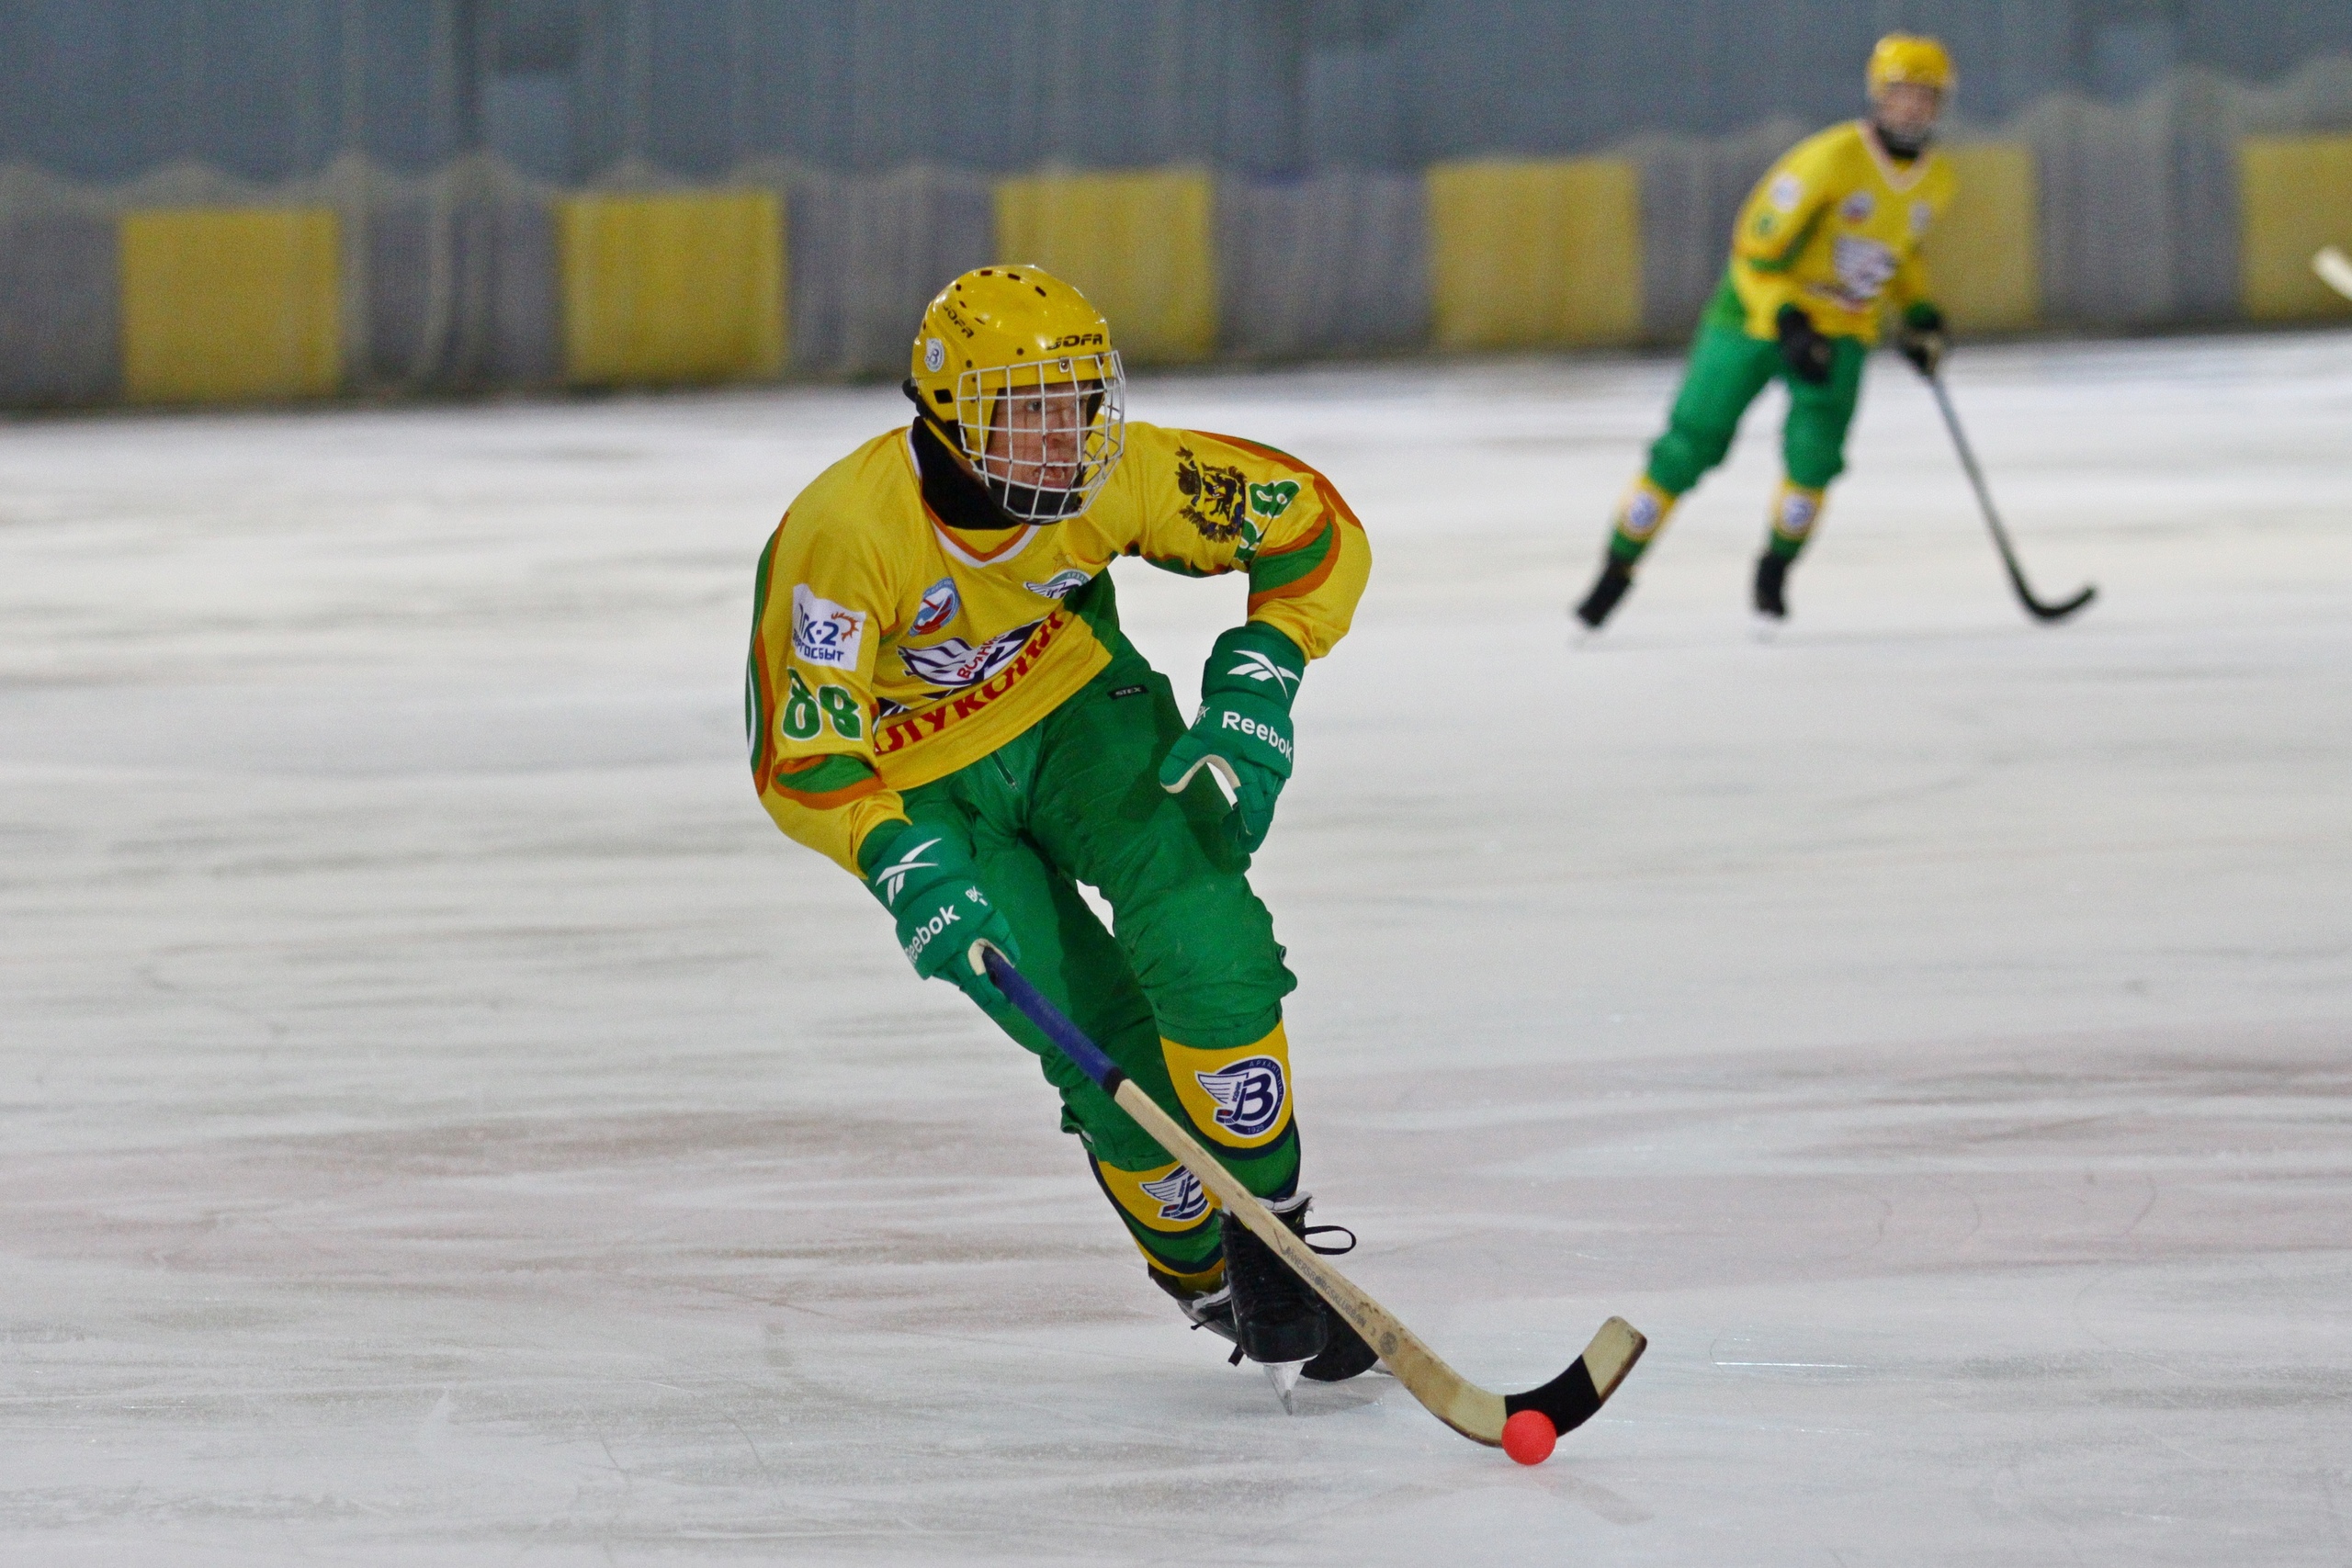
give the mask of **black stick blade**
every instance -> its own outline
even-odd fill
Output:
[[[1581,1357],[1553,1381],[1536,1390],[1504,1396],[1506,1417],[1529,1409],[1539,1411],[1550,1420],[1556,1433],[1565,1434],[1589,1419],[1613,1393],[1646,1348],[1646,1338],[1621,1317],[1611,1317],[1602,1325]]]
[[[2096,585],[2086,585],[2074,596],[2060,604],[2053,605],[2041,603],[2020,590],[2020,596],[2030,613],[2041,622],[2053,623],[2064,619],[2093,602],[2097,592]]]

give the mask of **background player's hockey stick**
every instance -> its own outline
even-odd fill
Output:
[[[2086,585],[2072,597],[2054,605],[2037,600],[2025,578],[2005,528],[1996,513],[1984,479],[1962,431],[1940,375],[1927,378],[1967,477],[1972,484],[2017,596],[2030,615],[2044,622],[2057,622],[2090,604],[2097,592],[2095,585]]]
[[[2352,299],[2352,259],[2339,247],[2330,245],[2316,253],[2312,263],[2314,272],[2334,289],[2348,299]]]
[[[1381,1305],[1353,1285],[1273,1215],[1014,968],[992,944],[975,942],[970,956],[1021,1011],[1146,1131],[1219,1199],[1227,1212],[1272,1249],[1366,1339],[1399,1382],[1440,1420],[1477,1443],[1505,1447],[1514,1459],[1532,1464],[1549,1455],[1553,1438],[1588,1420],[1616,1388],[1645,1348],[1645,1338],[1622,1318],[1609,1318],[1578,1359],[1551,1382],[1525,1393],[1499,1395],[1465,1381]]]

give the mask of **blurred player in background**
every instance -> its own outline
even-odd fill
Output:
[[[1956,191],[1951,166],[1929,149],[1935,124],[1956,83],[1950,54],[1933,39],[1894,33],[1878,41],[1866,71],[1871,115],[1817,133],[1785,153],[1751,193],[1738,219],[1727,276],[1703,315],[1667,432],[1651,446],[1646,468],[1619,506],[1601,573],[1575,613],[1588,628],[1599,629],[1631,586],[1633,570],[1683,495],[1724,457],[1748,404],[1776,378],[1788,385],[1791,401],[1783,434],[1784,479],[1771,504],[1769,536],[1754,575],[1754,608],[1766,617],[1786,617],[1786,573],[1818,525],[1828,485],[1844,469],[1844,443],[1858,402],[1866,355],[1879,338],[1882,310],[1900,310],[1899,350],[1925,375],[1933,376],[1946,347],[1943,315],[1930,299],[1919,245]]]
[[[857,875],[884,905],[919,976],[949,979],[1041,1061],[1098,1181],[1145,1256],[1152,1280],[1249,1358],[1333,1382],[1369,1369],[1374,1353],[1259,1239],[1221,1218],[1216,1200],[1013,1008],[979,969],[976,942],[989,942],[1299,1235],[1306,1218],[1281,1000],[1296,984],[1246,874],[1293,764],[1291,705],[1306,666],[1344,635],[1371,566],[1364,531],[1329,481],[1286,454],[1238,438],[1124,423],[1122,367],[1105,321],[1072,287],[1034,267],[999,265],[964,274],[932,300],[912,347],[912,426],[878,434],[824,472],[796,499],[760,561],[747,699],[753,770],[763,803],[783,831]],[[1161,677],[1121,633],[1107,563],[1124,554],[1191,577],[1248,573],[1247,621],[1217,637],[1189,727]],[[1114,911],[1115,937],[1090,909],[1079,885],[1093,886]]]

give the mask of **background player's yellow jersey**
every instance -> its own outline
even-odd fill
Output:
[[[1772,338],[1778,311],[1790,301],[1801,305],[1821,333],[1876,343],[1881,311],[1927,299],[1929,288],[1918,246],[1956,193],[1956,180],[1949,163],[1931,148],[1906,166],[1889,158],[1860,121],[1832,127],[1795,145],[1760,181],[1743,208],[1735,234],[1730,275],[1752,336]]]
[[[1371,554],[1361,525],[1328,479],[1285,454],[1231,437],[1129,423],[1122,462],[1087,513],[1069,521],[1023,528],[956,530],[926,505],[910,432],[900,428],[867,442],[820,475],[795,501],[761,558],[746,696],[752,767],[763,803],[783,830],[856,873],[856,848],[875,825],[904,818],[898,792],[944,776],[1001,748],[1074,694],[1110,660],[1094,627],[1112,604],[1105,567],[1124,554],[1195,577],[1247,570],[1250,618],[1276,627],[1313,660],[1343,637],[1369,572]]]

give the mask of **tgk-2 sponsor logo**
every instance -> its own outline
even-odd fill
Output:
[[[805,582],[793,588],[793,644],[796,656],[808,664],[854,671],[857,665],[867,613],[851,610],[814,592]]]

